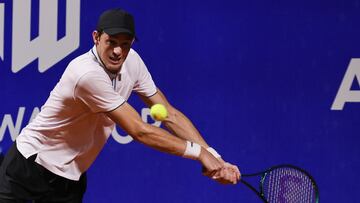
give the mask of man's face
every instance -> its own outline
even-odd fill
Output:
[[[95,31],[93,33],[93,39],[96,46],[97,50],[99,56],[106,68],[108,70],[113,73],[116,73],[120,71],[121,67],[125,60],[130,50],[134,38],[126,34],[109,35],[105,33],[100,34],[99,32]]]

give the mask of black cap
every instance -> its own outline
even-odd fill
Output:
[[[111,9],[106,11],[102,13],[98,21],[97,28],[98,31],[103,31],[108,34],[111,35],[119,34],[121,33],[125,33],[135,37],[135,26],[133,16],[124,10],[123,10],[119,8],[117,9]]]

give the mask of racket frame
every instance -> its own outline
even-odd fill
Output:
[[[268,169],[264,171],[250,174],[244,174],[240,176],[243,177],[250,177],[261,176],[259,184],[259,190],[258,190],[248,182],[241,178],[240,182],[241,182],[249,188],[255,193],[259,196],[264,203],[268,203],[268,202],[265,197],[263,185],[265,180],[267,176],[270,172],[279,168],[292,168],[301,172],[305,174],[310,180],[313,185],[313,186],[315,193],[315,203],[319,203],[319,192],[318,187],[315,181],[315,180],[308,172],[301,168],[290,164],[283,164],[279,165],[273,166]]]

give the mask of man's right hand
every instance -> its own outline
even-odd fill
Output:
[[[222,163],[209,152],[204,148],[202,146],[200,156],[199,155],[199,160],[202,164],[203,168],[203,175],[210,177],[212,177],[215,175],[223,168],[224,164]]]
[[[201,148],[201,152],[199,157],[199,161],[202,163],[203,167],[203,175],[207,176],[212,179],[222,184],[236,184],[239,179],[237,175],[234,171],[235,170],[230,170],[228,166],[227,165],[226,167],[224,162],[222,162],[216,158],[204,148]]]
[[[241,174],[237,166],[231,164],[227,162],[225,162],[223,167],[219,173],[221,175],[216,175],[212,178],[214,179],[218,182],[222,184],[235,184],[240,181],[241,175]]]

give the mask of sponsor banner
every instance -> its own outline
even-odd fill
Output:
[[[355,197],[351,193],[360,189],[354,180],[360,167],[359,157],[360,153],[358,133],[360,101],[360,29],[358,25],[360,17],[360,5],[357,0],[341,1],[327,1],[275,2],[256,0],[249,2],[232,0],[216,1],[192,1],[188,0],[158,1],[28,0],[0,0],[0,150],[6,151],[26,125],[36,116],[68,64],[74,58],[88,51],[93,45],[91,36],[99,15],[106,9],[113,7],[122,7],[134,14],[138,39],[133,46],[145,62],[157,85],[165,94],[170,102],[190,118],[209,144],[219,152],[227,161],[238,164],[243,174],[258,171],[273,165],[287,163],[297,165],[309,171],[318,183],[321,202],[355,202]],[[199,163],[155,151],[136,142],[118,126],[100,155],[88,172],[89,184],[84,202],[258,202],[257,197],[245,188],[236,186],[224,187],[202,176]],[[153,121],[149,115],[149,109],[134,95],[127,101],[137,110],[143,121],[159,127],[162,123]],[[349,187],[337,187],[345,184]]]

